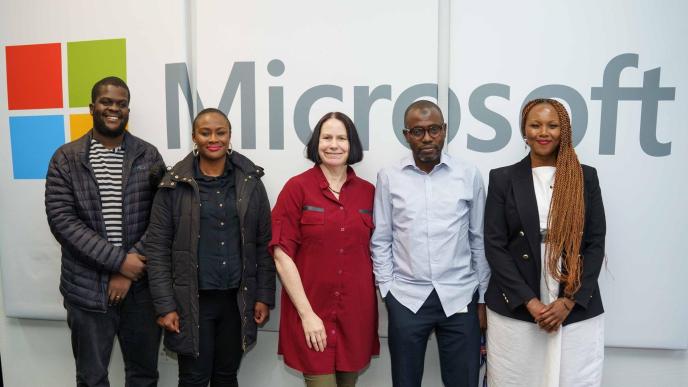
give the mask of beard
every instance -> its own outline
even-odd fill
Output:
[[[106,137],[115,138],[121,136],[124,132],[126,126],[128,122],[128,118],[122,119],[121,123],[116,129],[111,129],[105,124],[104,119],[100,116],[93,116],[93,123],[94,129],[100,134]]]
[[[422,150],[418,150],[417,155],[418,160],[424,163],[428,163],[437,161],[441,159],[441,148],[435,146],[428,149],[427,148],[427,152],[423,152]]]

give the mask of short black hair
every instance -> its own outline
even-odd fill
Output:
[[[406,121],[409,114],[412,110],[428,109],[437,111],[440,115],[443,123],[444,121],[443,114],[439,106],[435,103],[431,101],[427,100],[418,100],[409,105],[405,111],[404,116],[404,126],[406,126]]]
[[[322,125],[329,119],[336,119],[343,123],[346,129],[347,136],[349,143],[349,154],[347,160],[347,165],[351,165],[360,162],[363,158],[363,147],[354,124],[352,120],[345,114],[340,112],[329,112],[322,117],[317,123],[309,140],[306,146],[306,157],[316,164],[320,164],[322,161],[319,156],[318,149]]]
[[[231,133],[232,126],[227,116],[222,110],[215,108],[205,108],[198,113],[194,119],[192,123],[192,135],[195,131],[196,125],[197,125],[197,121],[204,115],[213,113],[218,114],[222,116],[226,122]]]
[[[127,92],[127,100],[131,102],[130,91],[125,81],[118,77],[114,76],[110,76],[100,80],[93,85],[91,92],[91,103],[95,103],[97,97],[102,87],[109,85],[124,88]]]

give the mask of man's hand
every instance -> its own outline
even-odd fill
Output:
[[[110,305],[117,304],[123,300],[126,296],[128,292],[132,282],[130,279],[119,273],[112,273],[109,280],[107,292],[108,296],[108,300]]]
[[[270,313],[268,305],[261,302],[256,302],[254,306],[254,321],[259,325],[263,324],[267,319],[268,318]]]
[[[132,253],[128,253],[120,268],[120,273],[133,281],[140,279],[145,273],[146,267],[145,263],[147,258],[135,252],[130,252]]]
[[[157,318],[156,323],[160,326],[168,331],[177,333],[177,335],[180,331],[179,317],[176,311],[173,311],[168,313],[164,316]]]
[[[477,306],[477,310],[479,321],[480,328],[483,333],[487,330],[487,325],[486,308],[486,304],[482,303],[478,303]]]

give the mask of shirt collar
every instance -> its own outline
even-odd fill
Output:
[[[107,150],[113,152],[122,152],[126,149],[124,140],[116,147],[112,149],[107,148],[95,138],[91,137],[91,145],[97,144],[99,147]]]
[[[445,167],[451,169],[451,163],[452,157],[443,150],[441,154],[440,162],[436,165],[430,173]],[[421,171],[416,165],[413,156],[409,154],[409,156],[404,157],[401,161],[400,165],[403,170],[408,168],[413,169],[417,171]]]
[[[199,180],[211,181],[224,178],[228,176],[231,171],[232,171],[233,167],[228,157],[226,159],[225,168],[222,175],[215,177],[207,176],[202,173],[200,169],[199,162],[199,157],[194,157],[193,167],[194,169],[194,179]]]
[[[319,165],[320,164],[316,164],[312,167],[316,170],[316,172],[320,181],[319,185],[321,189],[328,189],[329,185],[328,181]],[[344,184],[346,184],[356,176],[355,172],[351,166],[347,166],[347,176],[346,180]]]

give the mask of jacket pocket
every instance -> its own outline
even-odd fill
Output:
[[[190,329],[192,329],[189,319],[193,308],[189,301],[190,297],[190,286],[175,285],[173,289],[173,293],[176,305],[176,312],[179,317],[179,333],[169,331],[165,330],[164,339],[164,346],[170,350],[179,354],[190,355],[194,355],[194,352]]]
[[[176,286],[187,286],[190,282],[190,275],[196,275],[196,269],[192,265],[188,252],[182,251],[172,251],[172,270],[173,284]]]
[[[194,355],[193,350],[191,346],[191,341],[187,339],[186,330],[187,329],[185,319],[180,317],[180,332],[178,333],[165,330],[163,343],[166,348],[178,354],[185,355]]]

